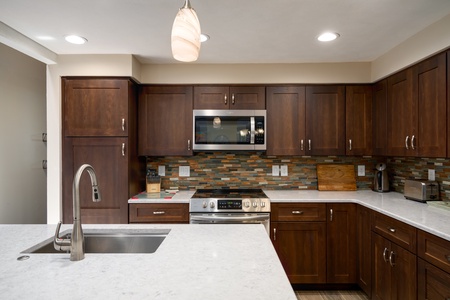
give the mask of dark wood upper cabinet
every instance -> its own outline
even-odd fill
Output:
[[[305,149],[305,87],[301,86],[281,86],[279,87],[267,87],[266,101],[267,111],[267,155],[305,155]]]
[[[265,94],[265,86],[194,86],[194,109],[266,109]]]
[[[412,68],[409,68],[388,78],[388,90],[387,113],[387,122],[388,126],[387,135],[387,155],[397,156],[414,155],[411,151],[412,149],[412,143],[417,136],[417,129],[416,125],[417,121],[417,97],[414,96],[413,83],[413,72]]]
[[[146,156],[151,156],[192,155],[193,119],[193,90],[192,86],[147,86],[143,85],[139,93],[138,132],[139,137],[138,150],[139,155]]]
[[[372,134],[373,155],[377,155],[381,156],[386,154],[387,140],[387,81],[386,79],[373,84],[373,113],[372,124],[373,130],[372,129],[373,136]]]
[[[346,132],[346,155],[372,155],[372,85],[365,85],[363,86],[346,86]]]
[[[345,155],[345,146],[346,142],[345,135],[345,86],[340,86],[333,85],[329,86],[306,86],[306,134],[305,149],[307,155]]]
[[[129,127],[128,102],[123,100],[129,98],[129,80],[105,79],[65,78],[63,78],[63,99],[64,103],[63,108],[63,127],[65,136],[128,136]]]

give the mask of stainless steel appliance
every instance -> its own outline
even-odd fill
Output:
[[[388,192],[389,190],[389,184],[387,171],[386,166],[386,164],[382,163],[380,163],[376,165],[375,175],[374,177],[373,190],[377,192]]]
[[[266,150],[266,129],[265,124],[266,114],[266,110],[193,110],[193,150]]]
[[[199,189],[194,194],[190,200],[190,224],[263,224],[268,234],[270,229],[270,200],[261,189]]]
[[[439,200],[439,185],[437,182],[433,181],[409,180],[405,180],[404,191],[404,197],[407,199],[422,202],[437,200]]]

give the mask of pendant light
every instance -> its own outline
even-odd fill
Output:
[[[185,0],[184,6],[180,8],[175,18],[172,29],[171,41],[172,53],[174,58],[179,61],[188,62],[196,61],[198,58],[200,50],[200,37],[201,33],[200,24],[196,12],[191,6],[189,0]]]

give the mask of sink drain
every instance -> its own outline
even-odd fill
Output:
[[[31,256],[24,255],[22,256],[20,256],[16,259],[19,261],[24,261],[29,259],[30,257]]]

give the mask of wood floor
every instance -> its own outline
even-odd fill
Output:
[[[298,300],[366,300],[370,299],[361,291],[295,291]]]

